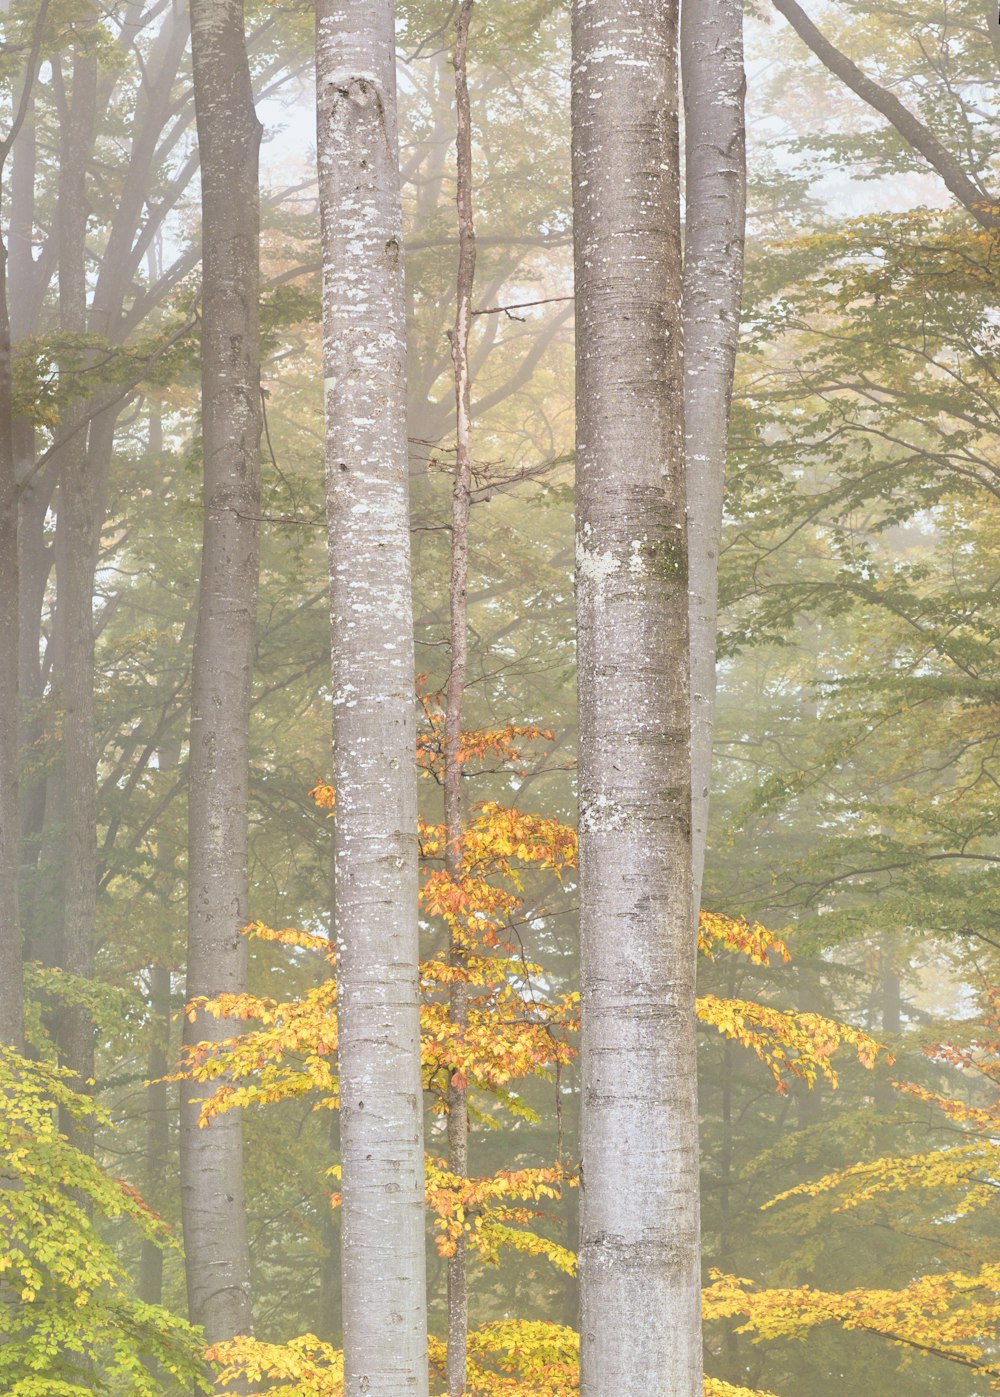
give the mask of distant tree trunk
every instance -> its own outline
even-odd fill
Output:
[[[341,1346],[341,1317],[340,1234],[338,1215],[333,1208],[326,1208],[320,1222],[322,1253],[319,1265],[315,1333],[320,1339],[337,1347]],[[331,1112],[327,1136],[330,1158],[337,1158],[340,1154],[340,1142],[339,1121],[336,1114]]]
[[[323,256],[327,493],[331,589],[335,828],[335,883],[343,1188],[342,1255],[345,1397],[396,1397],[427,1392],[423,1137],[419,1029],[414,661],[408,513],[405,314],[396,106],[394,22],[392,0],[322,0],[317,14],[317,122]]]
[[[450,670],[446,695],[444,785],[447,872],[457,884],[462,874],[463,819],[460,752],[468,649],[468,600],[467,596],[472,469],[471,446],[471,378],[468,354],[476,255],[472,191],[472,136],[467,64],[469,32],[474,0],[462,0],[458,17],[454,58],[457,120],[457,193],[459,249],[455,322],[451,334],[456,410],[456,454],[452,496],[450,602]],[[448,1315],[447,1384],[449,1397],[462,1397],[467,1385],[468,1281],[466,1243],[462,1235],[448,1264]],[[451,1172],[460,1177],[468,1176],[468,1087],[451,1082],[448,1092],[448,1158]],[[464,1029],[468,1022],[469,986],[463,978],[450,986],[449,1005],[451,1021]],[[450,949],[451,965],[461,969],[467,960],[466,946],[453,934]]]
[[[19,785],[18,776],[19,716],[20,590],[17,457],[15,446],[11,315],[8,293],[8,245],[3,233],[3,195],[5,166],[18,138],[29,118],[49,0],[43,0],[35,19],[32,42],[20,84],[16,84],[11,125],[0,143],[0,1046],[24,1047],[23,980],[23,947],[18,905],[19,843]],[[17,240],[25,225],[12,213],[12,240],[17,245],[13,260],[16,266],[22,249]]]
[[[98,543],[95,494],[85,433],[80,433],[84,449],[66,451],[59,484],[56,541],[56,565],[62,731],[64,799],[62,805],[63,932],[60,964],[81,982],[93,978],[96,949],[97,877],[96,754],[94,724],[94,648],[93,595]],[[93,1077],[95,1068],[94,1028],[87,1009],[73,1004],[60,1012],[57,1035],[63,1061],[85,1080]]]
[[[147,1066],[148,1077],[144,1181],[144,1198],[157,1211],[162,1202],[162,1192],[169,1170],[170,1139],[168,1085],[163,1079],[169,1070],[169,1051],[171,1012],[170,992],[171,982],[170,971],[166,966],[154,964],[149,967],[149,1003],[151,1022]],[[160,1304],[162,1300],[163,1266],[163,1248],[152,1241],[144,1240],[141,1249],[138,1287],[140,1298],[148,1304]]]
[[[98,545],[97,483],[93,471],[88,439],[107,431],[107,420],[89,419],[87,405],[68,411],[59,459],[55,548],[58,691],[62,720],[62,794],[61,809],[62,929],[58,963],[79,981],[92,979],[96,953],[97,865],[93,594]],[[97,117],[98,62],[93,54],[80,53],[73,60],[70,118],[61,135],[58,217],[60,327],[65,333],[82,337],[87,331],[87,279],[86,234],[88,215],[87,179]],[[90,1015],[82,1005],[72,1003],[57,1016],[56,1033],[63,1062],[87,1082],[95,1071],[95,1037]],[[78,1146],[90,1148],[90,1135],[68,1116],[63,1127]]]
[[[574,0],[572,113],[577,332],[577,570],[580,725],[580,826],[582,1042],[581,1392],[593,1397],[650,1392],[692,1397],[702,1392],[695,1031],[695,949],[691,888],[689,659],[684,464],[677,92],[677,6],[660,0]]]
[[[18,496],[14,453],[11,336],[7,291],[7,248],[0,229],[0,1045],[23,1047],[23,998],[22,941],[18,910],[19,818],[18,807],[18,647],[19,639]]]
[[[880,1034],[889,1038],[890,1048],[894,1046],[893,1040],[902,1030],[903,1005],[902,982],[898,960],[899,950],[896,936],[888,931],[879,940],[879,970],[878,997],[880,1004]],[[898,1102],[898,1093],[888,1074],[883,1071],[875,1080],[872,1090],[873,1099],[877,1108],[882,1111],[891,1111]]]
[[[12,156],[9,232],[10,257],[0,221],[0,1043],[23,1047],[23,937],[19,888],[21,792],[18,778],[22,692],[20,672],[20,623],[19,432],[13,410],[12,349],[16,333],[16,298],[8,295],[8,269],[14,285],[28,273],[31,260],[30,241],[25,245],[25,196],[27,200],[29,239],[33,210],[33,180],[23,181],[26,168],[33,177],[34,137],[31,102],[35,68],[32,63],[13,103],[20,114],[20,132],[10,131],[0,148],[0,197],[3,192],[3,171],[8,155]],[[27,162],[20,153],[28,149]]]
[[[192,47],[202,187],[202,428],[204,448],[204,512],[200,600],[193,658],[189,816],[188,999],[246,990],[248,950],[240,929],[248,922],[248,844],[249,718],[255,638],[258,561],[260,401],[258,125],[249,75],[242,0],[192,0]],[[244,1200],[241,1116],[234,1111],[201,1130],[197,1124],[199,1101],[211,1088],[187,1086],[181,1111],[181,1194],[190,1317],[213,1343],[252,1329],[248,1239]],[[200,1014],[184,1026],[186,1044],[232,1034],[235,1025]]]
[[[684,376],[689,565],[689,614],[691,654],[692,820],[693,898],[695,913],[699,911],[706,852],[715,703],[719,556],[729,419],[742,301],[746,196],[746,148],[744,115],[743,0],[681,0],[681,58],[685,107],[686,162],[684,252]]]
[[[902,983],[896,959],[898,953],[894,935],[888,934],[881,939],[880,952],[881,974],[880,980],[881,1000],[881,1031],[885,1034],[894,1036],[900,1034],[902,1027]]]

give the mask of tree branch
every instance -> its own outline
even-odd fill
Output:
[[[864,101],[888,120],[908,145],[921,154],[939,175],[951,193],[972,215],[980,225],[992,231],[1000,230],[1000,204],[969,176],[958,161],[941,143],[923,122],[903,105],[895,95],[869,78],[822,34],[795,0],[773,0],[774,6],[788,21],[802,40],[823,64]]]

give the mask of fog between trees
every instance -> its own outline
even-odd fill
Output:
[[[214,1392],[535,1397],[985,1394],[999,1382],[997,838],[998,164],[996,15],[977,4],[688,0],[319,0],[319,5],[29,0],[3,10],[0,182],[0,1391],[21,1396]]]

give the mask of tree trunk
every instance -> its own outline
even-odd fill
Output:
[[[93,598],[99,529],[96,499],[101,487],[94,477],[88,439],[107,429],[107,421],[89,421],[87,405],[68,411],[59,461],[55,550],[58,689],[62,717],[63,799],[61,803],[62,931],[58,963],[80,982],[92,978],[96,951],[97,843],[96,820],[96,755],[94,725],[94,649]],[[59,306],[61,330],[73,336],[83,336],[87,329],[86,229],[88,216],[87,177],[96,127],[98,70],[95,56],[82,53],[73,58],[71,119],[61,141],[58,204]],[[88,1083],[95,1071],[95,1037],[90,1015],[81,1004],[72,1003],[58,1016],[57,1035],[62,1061]],[[63,1129],[80,1148],[92,1148],[90,1133],[67,1115]]]
[[[457,885],[462,875],[463,818],[460,751],[468,649],[468,600],[467,596],[472,469],[471,448],[471,387],[469,347],[476,254],[472,193],[472,142],[467,60],[469,31],[474,0],[462,0],[458,18],[454,59],[457,121],[457,196],[459,247],[455,323],[450,333],[456,401],[456,454],[452,496],[450,603],[450,670],[446,696],[444,786],[447,873]],[[448,1313],[447,1386],[449,1397],[463,1397],[467,1380],[468,1288],[467,1249],[463,1233],[448,1264]],[[453,1080],[448,1089],[448,1155],[450,1171],[460,1177],[468,1176],[468,1087]],[[469,986],[464,978],[452,984],[449,995],[450,1019],[460,1028],[468,1025]],[[453,933],[450,948],[450,964],[461,969],[467,960],[467,946]]]
[[[881,1034],[889,1039],[890,1048],[894,1047],[894,1038],[902,1032],[902,1013],[903,1009],[902,982],[897,958],[899,953],[896,935],[888,931],[881,937],[879,947],[879,979],[878,994],[880,1002],[880,1024]],[[883,1071],[875,1080],[872,1091],[874,1103],[879,1110],[887,1112],[892,1111],[900,1098],[888,1075]]]
[[[13,121],[0,146],[0,1044],[24,1048],[23,939],[19,910],[20,820],[19,754],[20,736],[20,600],[18,435],[14,415],[13,378],[13,311],[8,292],[8,269],[25,278],[32,267],[30,239],[33,222],[33,179],[25,180],[25,172],[33,176],[35,144],[32,104],[47,1],[36,18],[32,47],[21,82],[15,85]],[[2,227],[3,187],[6,161],[13,154],[9,254]]]
[[[682,0],[681,43],[686,149],[683,327],[691,668],[692,819],[693,901],[696,915],[700,907],[707,838],[715,702],[719,556],[730,405],[739,332],[743,277],[746,194],[746,149],[744,115],[743,0]]]
[[[0,1044],[23,1048],[23,1001],[22,942],[18,911],[19,816],[18,811],[18,640],[19,632],[18,505],[14,455],[11,338],[7,293],[7,248],[0,232]]]
[[[64,798],[62,805],[63,933],[60,962],[64,970],[82,982],[93,977],[96,947],[97,877],[96,783],[97,779],[94,722],[94,650],[93,597],[97,550],[97,494],[84,432],[79,433],[84,449],[70,449],[64,458],[58,492],[56,563],[61,708],[63,720]],[[57,1035],[63,1062],[86,1081],[93,1077],[95,1068],[94,1026],[86,1009],[74,1003],[61,1012]],[[77,1134],[71,1121],[66,1121],[71,1137]]]
[[[691,888],[689,659],[680,298],[676,5],[657,0],[575,0],[573,32],[573,159],[577,330],[577,578],[579,651],[582,1054],[581,1391],[593,1397],[652,1392],[688,1397],[701,1393],[697,1108],[695,1046],[695,945]]]
[[[397,1397],[427,1393],[423,1138],[419,1027],[414,663],[408,513],[405,317],[397,130],[393,7],[390,0],[322,0],[317,17],[317,122],[323,254],[327,494],[331,590],[335,827],[335,904],[339,1001],[341,1130],[343,1177],[342,1260],[345,1397]]]
[[[259,371],[258,158],[260,134],[249,74],[241,0],[192,0],[192,46],[202,189],[202,426],[204,449],[204,515],[200,601],[193,659],[189,814],[188,999],[247,989],[247,948],[240,931],[249,919],[247,870],[249,751],[248,730],[255,637],[258,560],[260,401]],[[239,1112],[230,1113],[201,1130],[197,1123],[199,1100],[210,1088],[186,1087],[181,1116],[181,1194],[190,1317],[213,1342],[251,1331],[250,1269],[243,1185],[242,1124]],[[185,1043],[229,1037],[236,1025],[201,1014],[185,1025]]]
[[[150,1084],[146,1089],[147,1109],[145,1129],[144,1199],[158,1212],[162,1206],[164,1185],[170,1170],[170,1134],[168,1084],[163,1079],[169,1070],[169,1054],[171,1011],[170,995],[171,981],[170,971],[165,965],[153,964],[149,968],[149,1004],[151,1023],[147,1070]],[[144,1238],[141,1249],[138,1288],[140,1297],[146,1304],[162,1304],[163,1266],[163,1248],[155,1242]]]

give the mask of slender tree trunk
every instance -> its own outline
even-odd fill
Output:
[[[51,550],[46,542],[45,524],[52,495],[51,470],[48,476],[28,477],[35,457],[33,424],[25,419],[14,419],[15,471],[19,484],[18,506],[19,708],[19,750],[24,765],[19,795],[20,854],[19,907],[27,958],[52,962],[51,938],[45,934],[44,922],[39,912],[43,891],[39,874],[41,860],[48,784],[43,763],[34,761],[42,747],[51,711],[45,700],[45,680],[42,656],[42,621],[46,586],[51,569]]]
[[[55,550],[58,688],[62,718],[63,798],[61,803],[62,931],[59,963],[79,981],[92,979],[96,950],[96,910],[97,860],[93,594],[98,545],[97,498],[100,489],[93,475],[89,441],[107,423],[88,422],[86,405],[68,413],[59,461]],[[87,330],[86,232],[88,216],[87,179],[97,119],[98,68],[95,55],[80,53],[73,60],[71,117],[61,143],[58,214],[60,323],[63,331],[81,337]],[[82,1005],[71,1003],[59,1016],[57,1035],[62,1059],[85,1083],[94,1077],[95,1039],[90,1015]],[[67,1116],[63,1127],[81,1148],[92,1147],[90,1135]]]
[[[405,309],[397,128],[393,5],[390,0],[322,0],[317,15],[317,122],[323,256],[327,495],[331,589],[335,828],[335,905],[339,1000],[341,1131],[343,1176],[342,1281],[346,1397],[397,1397],[427,1393],[423,1138],[419,1022],[414,664],[408,512]]]
[[[88,451],[68,452],[59,486],[56,543],[57,602],[60,636],[60,687],[63,727],[64,784],[62,861],[64,894],[61,963],[65,970],[82,981],[93,977],[96,948],[97,879],[96,758],[94,723],[94,655],[93,592],[97,550],[96,501]],[[95,1066],[94,1027],[86,1008],[72,1004],[60,1016],[58,1038],[63,1061],[86,1081],[93,1077]]]
[[[148,1002],[150,1025],[147,1060],[144,1181],[143,1195],[156,1211],[161,1212],[175,1175],[175,1161],[171,1159],[171,1114],[176,1111],[180,1093],[164,1080],[174,1059],[171,1053],[172,979],[169,958],[173,937],[169,932],[162,943],[164,960],[151,963],[148,970]],[[145,1239],[141,1248],[138,1287],[140,1298],[150,1304],[162,1304],[164,1261],[163,1247]],[[179,724],[172,728],[157,750],[157,770],[165,776],[178,773],[182,763],[184,735]],[[163,451],[162,417],[158,409],[150,407],[146,453],[154,463]],[[159,851],[167,867],[176,861],[180,852],[173,839],[161,830],[158,836]],[[193,618],[187,618],[181,643],[186,645]],[[171,890],[167,895],[172,905],[176,902]]]
[[[46,520],[54,489],[55,463],[35,476],[35,427],[30,417],[18,416],[13,423],[14,465],[18,486],[19,649],[18,672],[19,701],[19,752],[29,774],[20,787],[19,909],[27,957],[52,961],[51,944],[46,948],[38,911],[39,895],[38,876],[46,802],[46,778],[31,760],[39,749],[45,730],[44,679],[42,669],[42,620],[46,587],[51,567],[51,551],[46,544]],[[33,104],[27,108],[24,125],[11,153],[10,316],[13,343],[30,334],[37,324],[43,280],[35,266],[33,244],[37,166],[37,135]]]
[[[878,995],[880,1003],[880,1028],[883,1035],[888,1036],[892,1047],[892,1039],[901,1032],[903,1003],[902,992],[902,983],[897,960],[898,953],[897,938],[890,932],[881,937],[879,948],[879,958],[880,962]],[[891,1111],[898,1101],[898,1093],[884,1072],[875,1079],[872,1093],[876,1107],[883,1111]]]
[[[171,1013],[170,993],[171,983],[170,971],[166,966],[154,964],[149,967],[149,1005],[152,1022],[147,1067],[150,1084],[146,1090],[147,1100],[144,1195],[147,1202],[157,1210],[162,1203],[162,1195],[169,1169],[170,1136],[168,1086],[163,1079],[168,1072]],[[141,1249],[138,1290],[141,1299],[148,1304],[160,1304],[162,1300],[163,1266],[163,1248],[152,1241],[144,1240]]]
[[[468,602],[467,598],[472,467],[471,448],[471,386],[469,348],[476,252],[473,210],[471,116],[468,83],[468,39],[474,0],[462,0],[458,17],[454,58],[457,119],[457,195],[459,250],[455,323],[450,333],[456,399],[456,455],[452,497],[450,603],[450,671],[446,696],[444,786],[447,871],[456,885],[462,876],[463,820],[460,753],[468,644]],[[448,1316],[447,1383],[449,1397],[461,1397],[467,1386],[468,1285],[467,1249],[463,1234],[448,1264]],[[452,1081],[448,1093],[448,1151],[450,1172],[461,1177],[468,1176],[468,1113],[467,1086]],[[451,985],[449,1009],[452,1022],[463,1028],[468,1024],[469,985],[463,978]],[[450,948],[451,964],[459,969],[466,963],[468,946],[453,933]]]
[[[0,1024],[21,1022],[22,995],[21,955],[26,936],[25,901],[20,869],[24,854],[21,838],[25,829],[27,800],[17,774],[27,735],[37,736],[37,714],[27,715],[25,706],[35,694],[35,686],[24,672],[20,617],[25,589],[22,564],[23,545],[21,523],[23,503],[20,485],[34,459],[34,430],[30,419],[14,417],[10,374],[12,346],[33,327],[25,311],[34,274],[32,246],[36,152],[32,73],[25,80],[28,90],[20,93],[25,115],[17,140],[11,147],[9,250],[10,295],[4,249],[0,246],[0,373],[0,632],[0,747],[0,917],[3,921],[2,943],[7,949],[0,966],[0,991],[10,1008],[0,1011]],[[5,1041],[17,1042],[20,1036],[0,1028]],[[36,634],[34,673],[38,670],[38,639]],[[12,856],[18,865],[12,874],[7,861]],[[13,659],[11,647],[17,645],[17,660]]]
[[[188,999],[246,990],[248,949],[240,931],[248,920],[248,844],[249,718],[255,637],[258,558],[260,403],[259,373],[258,156],[260,133],[250,80],[241,0],[192,0],[192,46],[202,186],[202,426],[204,449],[204,515],[200,599],[193,659],[189,814]],[[213,1343],[252,1330],[248,1237],[244,1199],[241,1116],[233,1111],[202,1130],[197,1126],[199,1099],[208,1089],[186,1088],[181,1116],[181,1194],[190,1317]],[[235,1025],[200,1014],[184,1025],[186,1043],[229,1036]]]
[[[316,1320],[314,1331],[320,1339],[337,1347],[341,1346],[341,1317],[340,1232],[337,1214],[332,1207],[325,1210],[321,1220],[322,1253],[319,1266]],[[339,1121],[336,1113],[331,1113],[327,1139],[330,1157],[337,1158],[340,1154],[340,1140]]]
[[[340,1221],[339,1210],[329,1206],[325,1211],[321,1221],[322,1250],[317,1289],[317,1322],[314,1331],[319,1338],[338,1347],[342,1347],[341,1320],[342,1312],[340,1262]],[[327,1149],[331,1158],[338,1159],[341,1153],[339,1112],[330,1112],[327,1128]],[[332,848],[328,867],[329,877],[329,924],[331,931],[336,925],[336,885]],[[327,962],[321,972],[324,977],[337,973]]]
[[[33,177],[35,152],[33,93],[48,0],[44,2],[36,19],[32,48],[21,82],[15,86],[13,124],[0,145],[0,1044],[24,1047],[23,986],[23,936],[19,909],[20,813],[19,755],[21,726],[20,621],[19,435],[14,410],[12,353],[15,330],[27,331],[27,325],[13,325],[15,315],[8,289],[8,269],[26,282],[32,268]],[[9,256],[2,223],[5,162],[12,156]]]
[[[719,556],[730,405],[739,332],[743,277],[746,196],[746,148],[744,115],[743,0],[681,0],[681,43],[686,149],[684,268],[684,395],[688,521],[691,690],[693,897],[695,913],[699,911],[706,851],[715,703]]]
[[[573,154],[577,333],[577,581],[579,642],[582,1054],[581,1391],[593,1397],[650,1392],[692,1397],[702,1391],[695,1032],[695,945],[691,889],[689,657],[684,469],[676,6],[663,0],[575,0],[573,31]]]
[[[22,941],[18,910],[19,817],[18,812],[18,641],[19,631],[18,506],[14,451],[11,340],[7,293],[7,248],[0,231],[0,1045],[23,1047],[23,1002]]]

